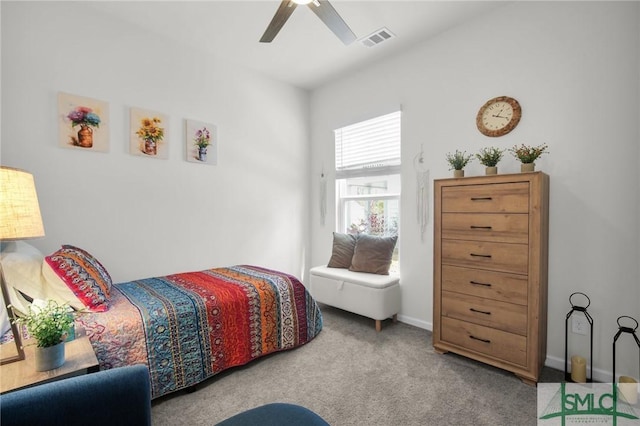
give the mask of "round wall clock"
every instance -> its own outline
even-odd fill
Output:
[[[476,118],[477,129],[483,134],[490,137],[497,137],[505,135],[514,129],[520,120],[521,116],[521,108],[517,100],[506,96],[501,96],[488,100],[480,109]]]

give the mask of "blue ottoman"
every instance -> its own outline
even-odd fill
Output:
[[[217,426],[284,426],[298,425],[301,426],[328,426],[330,425],[314,412],[304,407],[292,404],[282,403],[271,403],[245,411],[227,419],[217,424]]]

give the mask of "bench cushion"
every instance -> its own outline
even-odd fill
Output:
[[[334,232],[333,235],[333,240],[332,255],[327,266],[334,268],[350,268],[356,245],[356,236],[351,234],[345,234]]]
[[[388,275],[392,260],[394,250],[397,240],[397,236],[385,237],[374,236],[365,234],[360,234],[357,238],[351,265],[348,269],[355,272],[362,272],[375,274]]]

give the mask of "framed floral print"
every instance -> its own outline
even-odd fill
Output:
[[[130,108],[130,153],[134,155],[147,156],[153,158],[165,159],[168,158],[168,128],[169,116],[158,112],[137,108]]]
[[[59,145],[63,147],[90,151],[109,152],[109,106],[107,102],[71,94],[58,92],[58,101]]]
[[[213,165],[217,165],[217,129],[215,125],[198,121],[187,119],[185,123],[186,133],[186,155],[187,161],[196,163]]]

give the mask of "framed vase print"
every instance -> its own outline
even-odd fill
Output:
[[[59,146],[88,151],[109,152],[109,106],[107,102],[71,94],[58,92],[58,101]]]
[[[133,155],[145,156],[151,158],[168,159],[169,143],[168,137],[169,131],[168,127],[169,117],[166,115],[158,112],[137,108],[130,108],[130,153]]]
[[[208,123],[188,119],[185,120],[186,136],[186,155],[187,161],[196,163],[213,165],[217,165],[217,129],[215,125]]]

